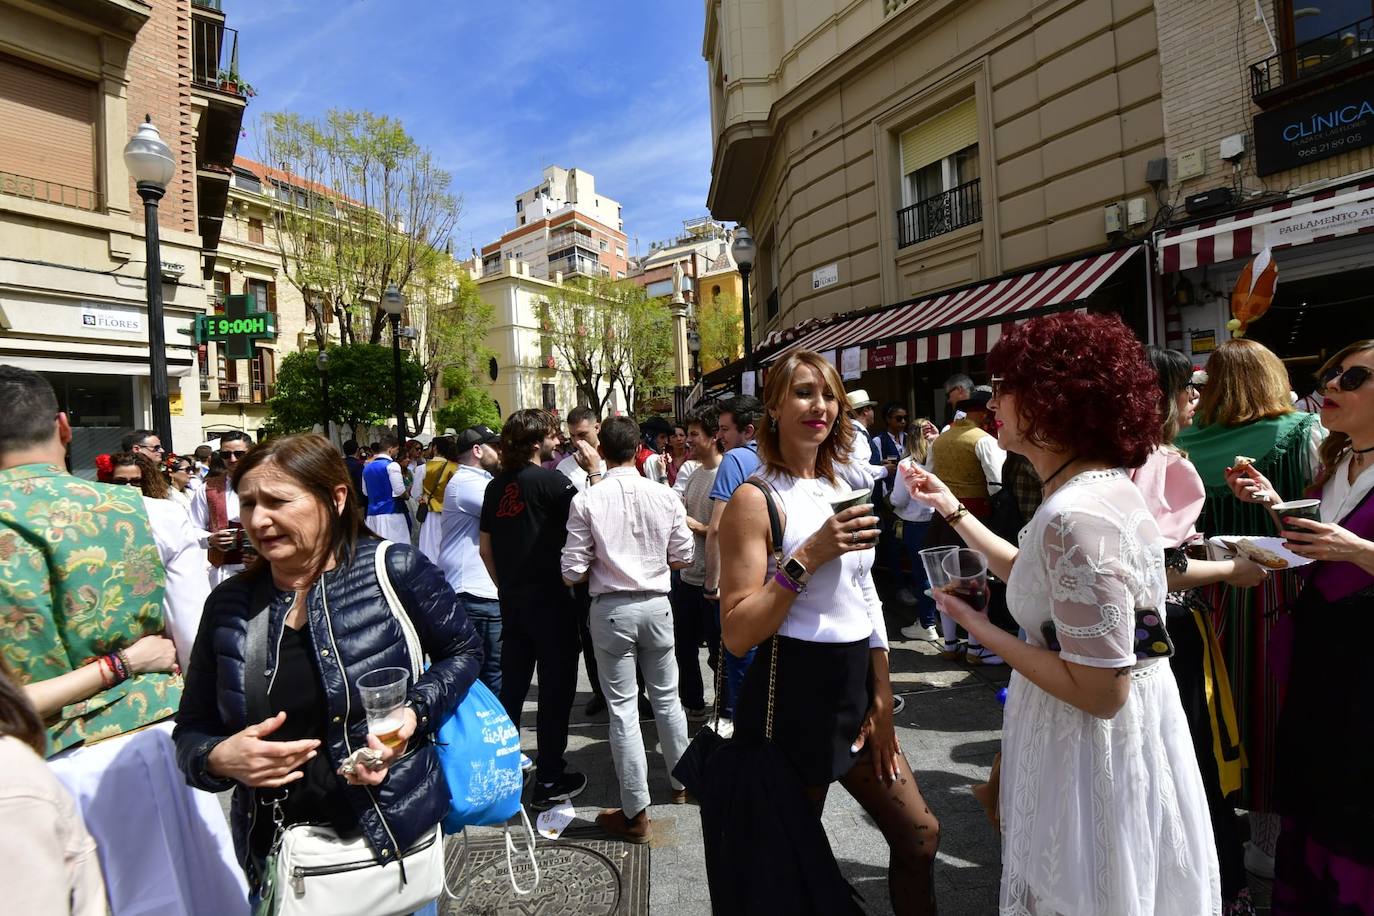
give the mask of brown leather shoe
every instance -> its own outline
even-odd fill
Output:
[[[691,803],[693,800],[686,788],[680,790],[676,789],[671,790],[671,803],[677,805],[683,805]]]
[[[652,835],[651,822],[645,810],[632,819],[626,817],[622,809],[609,809],[598,814],[595,819],[596,824],[612,836],[632,844],[641,845],[649,843]]]

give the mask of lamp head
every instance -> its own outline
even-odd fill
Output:
[[[406,299],[395,285],[389,285],[383,295],[381,303],[382,310],[390,316],[400,316],[406,303]]]
[[[744,226],[737,226],[734,232],[734,236],[731,246],[732,255],[738,267],[743,271],[747,272],[752,268],[756,254],[756,247],[751,235]]]
[[[317,368],[322,372],[327,371],[331,360],[329,353],[325,350],[321,350],[316,357]]]
[[[687,333],[687,345],[690,352],[697,353],[701,350],[701,338],[699,332],[690,329]]]
[[[152,123],[150,115],[146,115],[145,120],[125,146],[123,154],[126,165],[130,174],[138,184],[152,186],[164,191],[175,172],[175,162],[170,148],[163,142],[157,129]]]

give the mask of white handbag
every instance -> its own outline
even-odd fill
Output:
[[[379,866],[364,836],[345,839],[325,825],[297,825],[283,830],[275,871],[275,913],[279,916],[317,916],[321,914],[365,914],[369,916],[405,916],[426,906],[444,892],[444,858],[442,834],[437,826],[408,849],[400,862]]]
[[[323,825],[300,824],[280,829],[273,854],[268,858],[269,885],[263,889],[262,902],[254,912],[287,916],[306,916],[356,914],[360,916],[406,916],[430,904],[444,892],[444,843],[440,825],[436,825],[403,853],[399,862],[379,863],[364,835],[343,839],[334,829]],[[412,678],[421,674],[419,641],[399,605],[384,567],[384,555],[389,542],[383,542],[376,552],[376,570],[389,607],[401,619],[411,660]],[[251,619],[249,640],[266,641],[266,612]]]

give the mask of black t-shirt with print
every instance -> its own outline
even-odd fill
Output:
[[[528,464],[515,471],[503,471],[491,480],[486,488],[479,529],[490,536],[498,575],[498,590],[503,601],[565,594],[567,590],[561,576],[561,554],[566,538],[569,509],[576,490],[567,477],[559,472]]]

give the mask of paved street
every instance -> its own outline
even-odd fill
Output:
[[[896,642],[892,647],[893,688],[907,698],[906,708],[898,720],[899,737],[931,807],[942,820],[942,836],[936,882],[943,914],[984,914],[995,911],[999,864],[997,839],[968,787],[985,780],[999,741],[1001,710],[994,690],[1006,683],[1007,669],[977,670],[941,660],[930,642]],[[698,813],[695,806],[654,805],[655,839],[649,851],[649,913],[687,916],[710,913]],[[824,822],[839,863],[876,915],[892,912],[886,898],[887,849],[880,833],[841,788],[834,788],[827,803]],[[590,821],[601,808],[619,805],[605,718],[588,721],[580,712],[591,691],[583,674],[569,752],[570,764],[590,778],[587,791],[576,800],[579,819],[571,830]],[[650,755],[651,789],[656,800],[668,798],[669,786],[660,756]],[[464,905],[462,912],[490,912],[477,894]],[[650,748],[656,746],[653,722],[642,722]],[[525,728],[525,747],[533,749],[533,728]],[[526,725],[533,723],[533,694],[527,708]],[[497,832],[490,829],[471,831],[473,838]],[[710,684],[704,649],[701,655],[703,671]],[[638,912],[629,905],[620,912]]]

